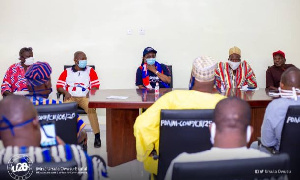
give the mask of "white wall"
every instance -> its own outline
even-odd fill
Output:
[[[5,72],[10,65],[18,61],[18,53],[21,48],[31,46],[34,50],[35,59],[49,62],[53,69],[52,82],[55,83],[63,68],[63,64],[73,64],[73,53],[78,50],[85,51],[88,57],[89,64],[95,64],[101,83],[101,88],[105,89],[118,88],[135,88],[135,72],[141,61],[143,49],[147,46],[151,46],[158,50],[157,58],[161,63],[173,64],[174,82],[174,88],[187,88],[189,79],[192,61],[199,55],[209,55],[220,61],[226,61],[228,57],[228,51],[231,46],[239,46],[242,51],[242,57],[250,63],[256,74],[259,87],[265,87],[265,71],[268,65],[272,65],[272,52],[280,49],[286,52],[287,63],[293,63],[300,68],[300,53],[299,49],[300,35],[300,0],[294,0],[149,0],[42,0],[0,0],[0,79],[2,80]],[[139,35],[139,29],[145,29],[145,35]],[[128,29],[132,29],[132,35],[127,35]]]

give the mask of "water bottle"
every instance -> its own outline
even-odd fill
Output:
[[[155,94],[159,94],[159,84],[160,83],[156,82],[155,90]]]
[[[155,102],[159,97],[159,84],[160,83],[156,82],[155,91]]]

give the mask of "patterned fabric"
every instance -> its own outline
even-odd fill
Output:
[[[31,147],[25,147],[9,146],[5,148],[0,151],[0,164],[7,164],[10,159],[15,155],[22,154],[27,155],[32,162],[35,163],[51,162],[52,163],[65,162],[70,161],[74,159],[77,163],[78,170],[87,170],[78,174],[82,180],[88,179],[91,180],[97,180],[107,178],[107,173],[106,164],[104,160],[100,157],[92,157],[88,156],[88,154],[83,151],[79,145],[69,145],[68,144],[64,145],[53,146],[50,148],[44,148],[29,146]]]
[[[192,72],[192,76],[195,77],[196,80],[200,82],[205,82],[214,80],[214,74],[217,62],[216,64],[216,61],[214,59],[208,56],[203,56],[196,58],[193,63]]]
[[[21,91],[28,91],[27,86],[27,84],[25,76],[25,70],[21,65],[21,63],[18,63],[11,65],[8,69],[4,77],[3,82],[1,86],[1,94],[2,94],[6,91],[12,92]]]
[[[233,74],[233,70],[229,66],[228,62],[222,62],[218,63],[217,68],[215,72],[215,84],[216,88],[221,89],[221,85],[223,82],[226,89],[233,88],[240,88],[245,85],[248,85],[249,87],[256,88],[257,86],[256,78],[254,73],[252,69],[249,64],[245,61],[244,60],[236,70],[236,75]]]
[[[38,86],[43,84],[49,80],[51,75],[52,69],[48,63],[44,62],[37,62],[33,64],[26,70],[25,76],[27,80],[29,83],[30,84],[34,86]]]
[[[61,103],[63,102],[52,99],[47,99],[42,97],[32,96],[26,95],[26,97],[30,99],[34,106],[35,105],[40,105],[57,104],[63,104]],[[79,117],[79,115],[76,116],[78,116],[77,118],[77,137],[79,138],[80,133],[82,130],[86,125],[83,120]]]
[[[74,67],[74,66],[71,68],[67,68],[67,69],[63,71],[58,80],[56,85],[57,89],[59,88],[63,88],[67,90],[72,96],[77,97],[85,97],[89,90],[95,87],[95,88],[99,88],[100,86],[100,82],[99,82],[97,74],[94,69],[88,66],[86,68],[84,71],[76,71]]]
[[[148,72],[147,65],[145,62],[143,65],[139,67],[142,71],[142,75],[143,85],[148,88],[152,88],[151,84],[150,86],[149,76]],[[163,74],[164,74],[163,70],[162,69],[161,64],[157,62],[155,62],[155,66],[157,71]],[[161,82],[164,86],[165,88],[169,88],[169,85],[167,83],[163,82]]]

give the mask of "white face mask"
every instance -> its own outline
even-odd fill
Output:
[[[24,64],[27,66],[29,66],[33,64],[34,62],[34,58],[32,57],[28,57],[30,58],[26,58]]]
[[[282,96],[280,97],[285,98],[294,99],[296,101],[298,99],[299,95],[296,94],[299,93],[300,93],[300,89],[293,87],[292,86],[292,90],[282,90],[279,86],[278,91],[279,89],[279,93],[271,92],[269,92],[269,95],[275,97]]]
[[[217,124],[213,123],[211,125],[210,135],[211,134],[210,140],[213,146],[215,137],[216,129],[216,125]],[[251,132],[251,126],[249,125],[247,126],[246,139],[247,144],[250,140],[251,136],[252,133]]]
[[[235,70],[238,68],[241,62],[236,62],[228,61],[229,64],[232,69]]]

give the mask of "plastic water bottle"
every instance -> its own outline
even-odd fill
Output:
[[[155,90],[155,94],[159,94],[159,84],[160,83],[156,82]]]
[[[155,102],[159,97],[159,84],[160,83],[156,82],[155,91]]]

